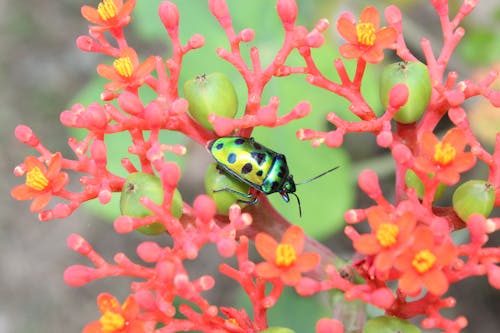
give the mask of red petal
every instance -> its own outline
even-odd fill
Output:
[[[406,212],[397,220],[396,224],[398,225],[399,229],[399,237],[405,237],[409,235],[413,230],[415,227],[416,223],[416,219],[413,213],[411,212]]]
[[[410,270],[411,271],[407,271],[400,277],[399,282],[399,288],[410,296],[415,296],[420,292],[422,284],[422,282],[419,276],[414,272]]]
[[[33,156],[28,156],[25,158],[24,165],[25,163],[25,168],[27,171],[31,171],[33,169],[37,167],[44,173],[44,176],[46,174],[47,170],[46,166],[41,162],[40,161],[40,160]]]
[[[30,211],[33,212],[38,212],[45,208],[49,202],[52,196],[50,192],[45,192],[47,193],[42,193],[35,197],[30,206]]]
[[[49,166],[46,175],[47,179],[51,179],[58,175],[61,169],[62,159],[62,157],[60,153],[55,153],[49,163]]]
[[[434,270],[429,271],[422,277],[423,281],[429,292],[434,295],[440,295],[444,294],[447,290],[449,285],[448,281],[445,275],[441,270],[437,269],[432,269]]]
[[[426,133],[423,133],[420,139],[421,144],[420,147],[422,155],[431,160],[434,160],[435,148],[436,144],[440,142],[437,138],[433,133],[429,132],[424,132]]]
[[[392,267],[394,260],[394,256],[393,256],[391,251],[382,251],[377,255],[375,259],[374,264],[377,270],[383,272],[387,271]]]
[[[150,73],[155,69],[156,64],[155,57],[151,56],[138,66],[136,70],[134,75],[137,77],[142,78],[149,74]]]
[[[293,267],[285,272],[284,272],[280,275],[281,279],[285,284],[285,285],[292,286],[296,285],[299,282],[301,278],[301,274],[299,270],[294,267]]]
[[[442,266],[450,264],[456,257],[457,255],[457,249],[455,245],[453,243],[449,242],[435,249],[434,251],[437,259],[435,263],[436,266]]]
[[[296,260],[295,265],[300,272],[305,272],[309,271],[313,269],[318,265],[320,261],[320,257],[318,254],[314,253],[305,253],[300,255],[299,255]]]
[[[394,28],[390,27],[385,27],[376,33],[376,37],[375,42],[377,46],[381,49],[386,48],[396,41],[397,36],[397,32]]]
[[[375,26],[375,31],[377,31],[380,25],[380,16],[378,11],[375,7],[371,6],[369,6],[364,9],[361,14],[360,17],[359,21],[365,23],[371,23]]]
[[[341,55],[345,58],[350,59],[356,59],[360,57],[363,52],[357,45],[351,44],[345,44],[340,46],[339,51]]]
[[[118,300],[112,295],[108,293],[102,293],[98,295],[97,302],[99,308],[101,312],[102,313],[106,313],[104,312],[109,311],[117,313],[121,313],[121,306]]]
[[[281,271],[275,266],[266,261],[267,262],[262,262],[256,265],[255,270],[257,274],[258,275],[264,278],[268,279],[276,277],[280,275]]]
[[[134,49],[130,47],[125,49],[121,52],[120,57],[128,57],[130,60],[132,64],[134,69],[138,66],[139,62],[139,59],[137,54],[135,50]]]
[[[456,156],[455,160],[453,161],[453,165],[454,169],[458,172],[461,172],[466,171],[472,168],[476,163],[476,159],[475,155],[470,152],[466,152],[460,154]]]
[[[61,172],[63,173],[58,174],[56,177],[51,179],[51,187],[53,192],[56,192],[60,190],[68,183],[69,179],[69,177],[67,173]]]
[[[436,173],[436,179],[445,184],[450,186],[455,184],[459,181],[460,177],[453,167],[448,167]]]
[[[107,65],[103,64],[99,64],[97,67],[97,71],[99,75],[109,80],[114,81],[121,81],[121,77],[112,66]]]
[[[366,62],[374,64],[380,63],[383,60],[384,56],[383,51],[381,48],[377,47],[372,47],[366,51],[362,54],[362,57]]]
[[[465,136],[462,130],[458,128],[454,128],[452,129],[446,133],[442,140],[443,144],[443,145],[447,143],[451,145],[456,149],[457,153],[461,152],[464,150],[466,142]]]
[[[87,20],[92,23],[100,25],[105,25],[106,23],[101,18],[98,12],[95,8],[88,6],[82,6],[81,11],[82,16]]]
[[[292,226],[288,228],[283,236],[281,243],[286,244],[291,244],[294,248],[297,254],[301,253],[304,247],[305,235],[303,231],[300,227],[296,225],[292,225]]]
[[[121,9],[119,13],[119,16],[122,17],[129,16],[133,10],[136,4],[136,1],[134,0],[128,0],[130,1],[126,1],[126,2]],[[115,0],[118,1],[122,2],[122,0]]]
[[[371,208],[370,208],[367,214],[368,216],[368,221],[370,226],[372,230],[377,230],[381,224],[391,222],[391,218],[381,206],[375,206]]]
[[[415,252],[417,252],[424,249],[428,249],[430,250],[434,248],[434,235],[432,231],[429,227],[423,226],[418,226],[417,228],[416,226],[414,233],[413,232],[414,238],[414,242],[412,248]]]
[[[134,319],[137,315],[139,313],[139,309],[140,309],[138,304],[134,297],[130,296],[128,296],[125,302],[122,307],[124,315],[128,320]]]
[[[272,237],[265,233],[257,233],[255,240],[255,244],[256,248],[259,253],[266,261],[275,262],[276,254],[276,250],[278,245],[276,241]]]
[[[356,43],[357,42],[357,38],[356,29],[354,18],[351,19],[347,17],[343,16],[344,17],[340,17],[337,21],[337,29],[340,35],[346,40],[350,42]]]
[[[16,187],[11,190],[11,196],[17,200],[29,200],[38,195],[39,195],[40,192],[33,189],[25,184],[23,184]]]
[[[375,236],[371,234],[363,234],[365,235],[361,235],[353,241],[353,245],[356,250],[360,253],[369,255],[378,253],[382,248],[379,242]]]

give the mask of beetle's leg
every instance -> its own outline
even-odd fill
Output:
[[[244,193],[230,188],[225,187],[225,188],[214,190],[213,189],[213,193],[221,192],[222,191],[226,191],[252,200],[246,200],[238,199],[237,202],[244,203],[250,205],[256,204],[258,202],[258,198],[257,197],[253,195],[248,193]]]

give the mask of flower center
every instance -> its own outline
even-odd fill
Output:
[[[29,171],[28,172],[26,178],[26,185],[31,188],[38,191],[44,190],[47,186],[49,182],[42,171],[37,167],[35,167]]]
[[[454,147],[451,145],[447,143],[443,145],[441,142],[440,142],[435,145],[434,160],[439,164],[443,166],[447,165],[454,160],[456,155],[456,151]]]
[[[426,249],[418,252],[414,257],[412,261],[413,266],[419,273],[423,273],[427,271],[432,267],[436,260],[436,256],[430,251]]]
[[[106,311],[101,317],[100,319],[101,327],[102,332],[113,332],[119,330],[120,330],[124,327],[126,323],[125,319],[121,314],[114,312],[110,311]]]
[[[369,22],[365,23],[358,23],[356,27],[356,31],[357,37],[358,42],[366,46],[370,46],[374,45],[376,39],[375,28],[373,24]]]
[[[287,243],[283,244],[279,244],[277,247],[276,252],[276,258],[275,262],[277,266],[282,267],[288,267],[292,265],[296,260],[296,253],[294,247],[290,244],[285,244]]]
[[[376,232],[376,237],[381,245],[384,247],[388,247],[391,246],[396,243],[396,239],[398,235],[399,231],[399,227],[397,225],[386,223],[380,225]]]
[[[132,76],[133,70],[133,66],[131,61],[129,57],[122,57],[117,59],[113,61],[113,66],[118,73],[123,77],[128,78]]]
[[[118,9],[114,1],[112,0],[103,0],[103,1],[99,3],[97,9],[98,13],[102,20],[107,21],[117,16]]]

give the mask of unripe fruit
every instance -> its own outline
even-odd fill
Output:
[[[487,218],[493,209],[495,200],[495,187],[490,183],[483,180],[470,180],[457,187],[453,194],[452,198],[453,208],[455,212],[463,221],[467,221],[470,215],[477,213],[482,215]]]
[[[227,191],[223,191],[213,192],[215,191],[227,188],[243,193],[248,193],[250,187],[244,183],[232,177],[217,167],[217,163],[211,163],[208,167],[205,174],[205,192],[215,201],[217,208],[217,213],[227,215],[229,210],[229,207],[239,200],[248,200],[246,198],[234,193]],[[240,206],[244,206],[244,204],[238,202]]]
[[[398,83],[402,83],[406,85],[408,89],[408,100],[399,110],[394,116],[395,120],[401,123],[407,124],[415,122],[419,119],[426,109],[430,101],[432,90],[432,85],[427,66],[420,62],[416,61],[410,62],[399,62],[391,64],[385,67],[381,76],[379,90],[381,102],[386,109],[389,103],[389,94],[392,87]]]
[[[163,203],[164,193],[162,183],[159,177],[147,173],[137,172],[129,175],[124,183],[120,199],[120,208],[122,215],[124,215],[141,218],[152,215],[150,210],[140,203],[141,197],[147,197],[157,204]],[[176,189],[173,196],[171,213],[174,217],[179,218],[182,216],[183,201],[180,192]],[[156,235],[165,232],[165,227],[161,222],[156,222],[149,225],[138,228],[137,231],[147,235]]]
[[[231,81],[225,74],[216,72],[209,74],[202,74],[193,79],[187,81],[184,85],[184,96],[189,103],[188,113],[205,128],[213,131],[213,126],[208,120],[209,113],[215,114],[222,117],[233,118],[237,112],[238,106],[238,101],[235,89]]]
[[[419,328],[408,322],[402,319],[396,317],[386,316],[380,316],[371,319],[367,321],[361,333],[420,333],[421,331]]]
[[[413,170],[409,169],[408,169],[405,175],[405,181],[408,187],[415,189],[416,192],[419,199],[422,199],[424,195],[425,188],[423,183]],[[433,200],[435,201],[440,199],[446,189],[446,185],[442,183],[440,183],[435,191]]]

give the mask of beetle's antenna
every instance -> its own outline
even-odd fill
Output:
[[[308,183],[317,179],[339,168],[339,166],[337,166],[324,172],[318,175],[311,178],[305,180],[299,183],[296,183],[296,185],[301,185],[307,183]]]
[[[302,215],[301,205],[299,197],[293,192],[288,193],[291,194],[295,196],[297,200],[298,204],[299,212],[299,217],[303,216]]]

